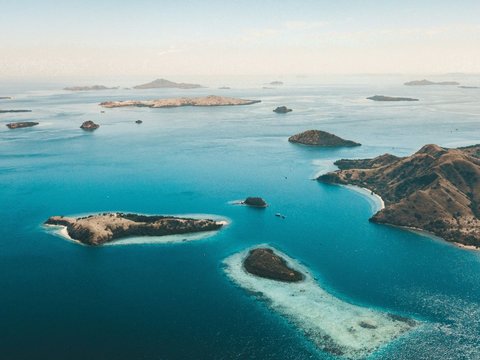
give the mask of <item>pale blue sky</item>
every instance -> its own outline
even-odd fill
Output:
[[[0,0],[0,76],[56,76],[109,74],[114,75],[181,74],[214,75],[229,74],[304,73],[407,72],[412,73],[439,72],[480,72],[480,1],[407,0],[401,1],[292,0],[193,1],[189,0],[161,1],[146,0],[128,1],[97,0],[69,1]]]

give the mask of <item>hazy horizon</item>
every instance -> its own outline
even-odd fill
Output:
[[[335,2],[306,0],[301,2],[288,0],[281,3],[268,0],[260,3],[249,0],[227,3],[216,0],[207,3],[183,0],[174,3],[145,0],[120,5],[112,0],[99,1],[69,1],[65,2],[21,0],[14,2],[1,1],[0,30],[5,35],[0,40],[0,78],[78,78],[119,76],[130,77],[157,77],[242,75],[355,74],[417,74],[480,73],[480,37],[480,2],[467,0],[455,3],[444,1],[404,1],[400,6],[393,1]]]

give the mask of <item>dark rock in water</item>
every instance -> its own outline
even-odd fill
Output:
[[[278,255],[274,253],[272,249],[266,248],[258,248],[250,251],[243,263],[245,270],[250,273],[257,276],[269,279],[286,282],[298,282],[303,280],[304,278],[303,274],[289,267],[284,259]]]
[[[13,123],[6,124],[6,125],[9,129],[13,129],[29,127],[35,126],[39,124],[38,122],[17,122]]]
[[[437,85],[461,85],[457,82],[453,81],[433,82],[425,79],[421,80],[417,80],[404,83],[404,85],[411,86],[418,86]]]
[[[123,238],[137,236],[160,236],[218,230],[223,226],[223,223],[208,219],[200,219],[184,218],[168,216],[150,216],[138,214],[118,213],[105,213],[103,214],[93,215],[77,218],[71,218],[60,216],[50,217],[44,225],[65,226],[70,237],[87,245],[101,245],[108,242]]]
[[[247,197],[243,202],[243,204],[248,205],[254,207],[260,207],[262,208],[267,207],[267,202],[266,204],[265,200],[260,197]]]
[[[80,128],[84,130],[94,130],[99,128],[100,126],[92,121],[88,120],[90,121],[85,121],[81,126]]]
[[[405,97],[394,97],[379,95],[374,95],[376,96],[368,97],[367,99],[375,101],[419,101],[418,99]]]
[[[137,124],[141,124],[144,122],[141,120],[136,120],[135,123]]]
[[[288,108],[285,106],[280,106],[273,110],[274,112],[279,113],[287,113],[293,111],[293,110]]]
[[[401,316],[396,314],[388,313],[387,315],[392,319],[396,321],[404,322],[405,323],[412,327],[417,325],[417,323],[415,320]]]
[[[347,147],[360,146],[361,144],[355,142],[350,140],[346,140],[339,137],[333,134],[324,131],[316,130],[310,130],[291,136],[288,140],[289,142],[302,144],[305,145],[327,147],[338,147],[343,146]]]
[[[21,113],[32,112],[32,110],[0,110],[0,113]]]
[[[377,326],[364,321],[361,321],[359,324],[360,327],[368,329],[376,329],[377,327]]]

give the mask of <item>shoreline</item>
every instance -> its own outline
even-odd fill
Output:
[[[441,237],[429,231],[414,227],[405,226],[397,225],[389,223],[374,223],[380,225],[385,225],[412,232],[424,237],[440,242],[447,245],[453,246],[460,249],[465,250],[476,251],[480,251],[480,247],[477,247],[473,245],[467,245],[457,242],[452,241],[448,241]]]
[[[425,237],[451,245],[463,250],[480,251],[480,247],[472,245],[467,245],[457,242],[452,241],[448,241],[441,237],[440,237],[433,233],[426,230],[414,227],[405,226],[388,223],[373,223],[380,225],[386,225],[401,229],[402,230],[409,231]],[[367,188],[353,185],[349,185],[337,184],[340,186],[354,191],[365,196],[372,201],[377,206],[374,210],[374,214],[379,211],[385,208],[385,204],[381,196],[375,193]]]
[[[374,212],[375,213],[385,208],[385,203],[381,196],[367,188],[354,185],[347,185],[339,184],[339,186],[349,189],[363,195],[372,201],[375,207],[374,210],[373,208]]]

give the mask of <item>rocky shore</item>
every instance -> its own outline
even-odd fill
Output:
[[[480,145],[453,149],[443,148],[437,145],[426,145],[414,154],[406,157],[398,157],[388,154],[372,159],[350,160],[341,160],[334,163],[341,169],[318,177],[318,181],[334,184],[349,184],[367,188],[381,196],[385,203],[385,208],[376,213],[370,220],[376,222],[423,230],[434,234],[448,241],[468,246],[480,247]]]
[[[209,219],[200,219],[184,218],[169,216],[151,216],[128,213],[102,213],[104,214],[93,215],[77,218],[58,216],[51,217],[43,224],[54,226],[65,226],[69,237],[86,245],[98,246],[112,241],[128,237],[149,236],[160,236],[218,230],[223,226],[223,222],[220,222]]]
[[[346,140],[339,137],[333,134],[324,131],[316,130],[307,130],[307,131],[291,136],[288,140],[289,142],[312,146],[327,147],[342,147],[340,146],[349,147],[360,146],[361,144],[350,140]]]
[[[249,251],[248,255],[244,260],[243,265],[246,271],[254,275],[264,278],[286,282],[298,282],[303,280],[304,276],[298,271],[289,267],[284,259],[278,255],[270,248],[257,248]]]
[[[139,107],[162,108],[166,108],[186,106],[223,106],[246,105],[254,104],[260,102],[260,100],[248,100],[236,98],[217,96],[210,95],[212,96],[200,97],[195,97],[189,98],[185,97],[181,98],[171,98],[152,100],[138,101],[134,100],[126,101],[112,101],[100,103],[100,106],[107,108],[128,107]]]

